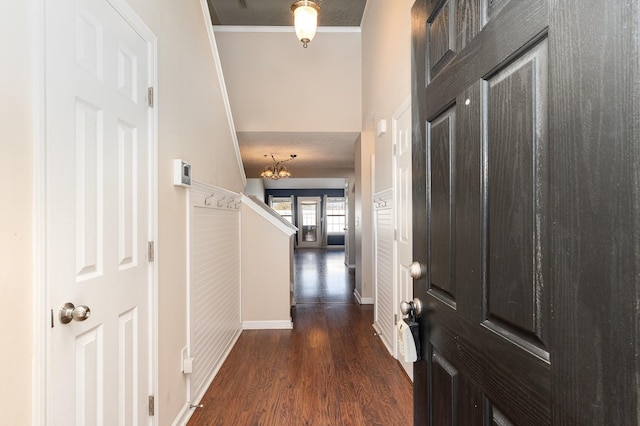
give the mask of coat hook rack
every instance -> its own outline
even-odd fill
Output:
[[[232,209],[238,210],[241,199],[238,194],[232,193],[221,188],[215,188],[214,186],[213,191],[209,190],[201,194],[203,201],[203,206],[214,208],[234,210]]]

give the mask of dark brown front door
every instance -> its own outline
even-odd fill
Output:
[[[636,1],[556,0],[417,0],[412,12],[414,258],[425,265],[426,275],[414,281],[414,293],[430,311],[420,318],[423,360],[414,365],[415,425],[454,425],[637,424],[639,416],[640,244],[640,172],[638,34],[638,5]]]

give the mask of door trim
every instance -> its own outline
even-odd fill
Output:
[[[34,38],[32,50],[34,90],[32,101],[34,106],[33,115],[34,146],[33,169],[33,207],[32,211],[33,229],[33,303],[34,311],[32,358],[32,425],[46,425],[46,410],[47,358],[46,354],[47,312],[48,299],[45,277],[45,220],[46,216],[45,201],[45,174],[45,151],[46,136],[45,131],[45,82],[46,78],[45,69],[45,8],[46,0],[31,0],[31,4],[33,23],[32,31]]]
[[[32,48],[34,91],[32,99],[34,104],[33,123],[34,139],[33,180],[33,302],[34,310],[32,368],[32,425],[46,425],[48,420],[47,406],[51,351],[48,331],[51,326],[51,304],[49,300],[49,286],[46,280],[46,183],[46,116],[45,112],[46,78],[46,43],[45,39],[46,17],[46,0],[31,0],[34,40]],[[155,261],[149,264],[149,328],[151,367],[147,387],[153,395],[158,396],[158,251],[158,174],[157,163],[158,139],[157,135],[158,123],[158,42],[156,36],[125,0],[103,0],[108,2],[139,35],[147,44],[150,57],[147,73],[149,86],[155,88],[154,107],[148,110],[148,127],[150,143],[149,160],[149,225],[148,234],[150,239],[156,243]],[[158,424],[159,410],[156,405],[155,415],[149,417],[149,424],[154,425]]]
[[[393,225],[395,230],[398,230],[399,220],[399,207],[400,203],[398,201],[400,190],[397,177],[398,167],[397,152],[398,140],[397,135],[398,121],[404,113],[411,114],[412,97],[410,93],[398,108],[397,108],[392,117],[392,142],[393,146],[392,165],[392,189],[394,197],[393,202],[394,209],[393,218]],[[398,252],[398,237],[396,236],[393,241],[393,312],[400,320],[403,316],[400,310],[401,296],[401,284],[398,278],[399,271]],[[399,349],[398,344],[398,332],[396,327],[394,327],[393,346],[393,356],[401,362]],[[411,380],[413,383],[413,376]]]

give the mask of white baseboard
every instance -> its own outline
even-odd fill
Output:
[[[226,349],[222,358],[216,365],[206,385],[200,395],[195,396],[191,396],[190,401],[186,401],[184,405],[176,417],[171,424],[173,426],[186,426],[188,422],[195,410],[196,409],[191,408],[191,404],[198,404],[208,389],[225,361],[241,335],[241,330],[237,330],[234,335],[231,342]],[[190,390],[186,391],[190,393]]]
[[[374,322],[372,325],[378,336],[383,343],[383,344],[391,356],[395,358],[393,354],[393,348],[391,342],[391,340],[392,336],[387,336],[383,333],[382,329],[378,324]]]
[[[372,325],[372,326],[378,335],[382,334],[382,332],[380,328],[377,323],[374,322]]]
[[[374,304],[374,299],[371,297],[362,297],[357,289],[354,290],[354,295],[357,301],[360,305],[370,305]]]
[[[183,426],[187,425],[188,421],[191,417],[193,413],[194,410],[190,408],[190,403],[186,402],[177,416],[171,424],[173,426]]]
[[[292,329],[293,327],[292,320],[291,319],[287,320],[263,321],[243,321],[243,330],[280,329]]]

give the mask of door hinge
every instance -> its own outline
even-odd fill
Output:
[[[154,88],[152,87],[148,87],[148,95],[147,99],[148,103],[148,107],[154,107]]]
[[[154,242],[153,241],[149,241],[148,244],[148,260],[149,262],[153,262],[155,258]]]
[[[397,229],[394,229],[394,241],[398,239],[397,236]]]
[[[393,151],[392,155],[395,156],[397,156],[397,144],[393,144],[392,146],[393,146],[392,152]]]
[[[148,399],[148,412],[149,416],[154,416],[155,408],[154,397],[152,394]]]

